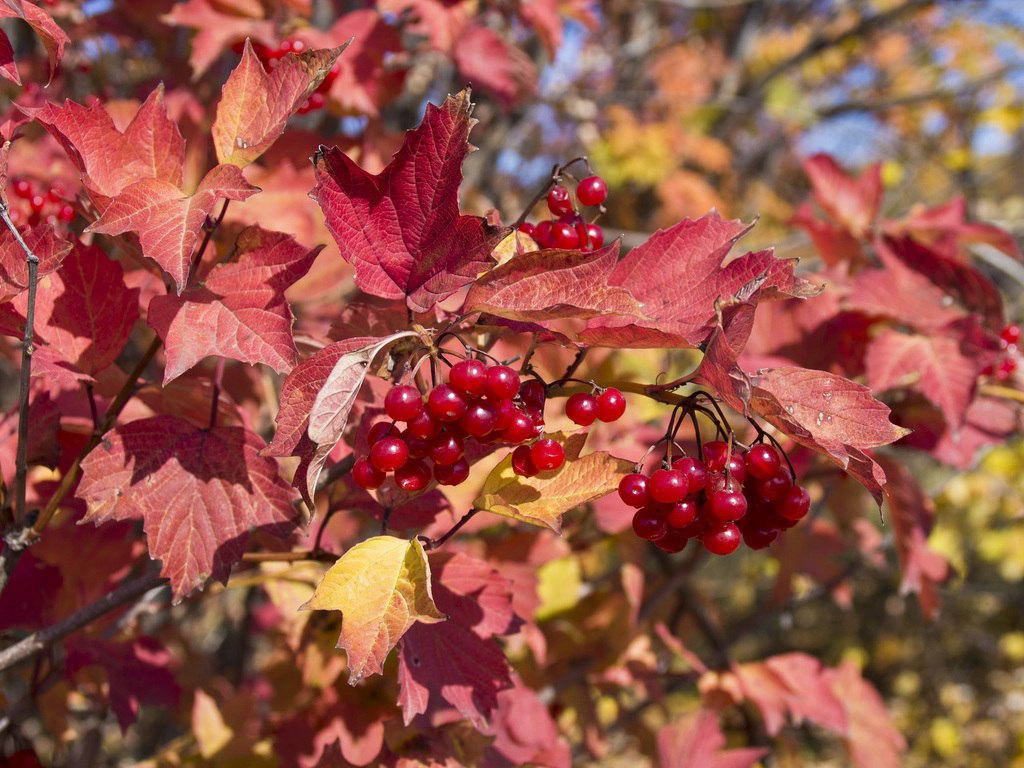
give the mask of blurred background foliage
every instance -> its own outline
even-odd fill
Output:
[[[478,86],[474,140],[480,149],[466,162],[465,206],[482,212],[496,207],[506,221],[515,219],[557,164],[584,153],[613,188],[602,226],[632,246],[663,225],[716,208],[728,217],[761,218],[744,246],[775,245],[780,255],[816,260],[809,238],[788,222],[809,191],[799,160],[815,151],[833,153],[851,172],[880,161],[887,190],[883,215],[901,215],[963,194],[970,214],[1024,236],[1024,5],[1017,0],[604,0],[598,4],[581,0],[436,2],[453,30],[459,13],[501,33],[520,54],[519,92]],[[933,496],[939,514],[929,543],[951,559],[957,574],[943,589],[943,610],[933,622],[924,619],[914,596],[901,596],[895,557],[839,560],[840,579],[824,590],[819,580],[797,573],[780,594],[779,560],[752,551],[696,566],[692,595],[729,634],[719,638],[697,631],[687,641],[706,662],[725,650],[738,662],[799,649],[833,665],[851,658],[879,688],[909,745],[906,766],[1024,767],[1024,445],[1018,440],[990,452],[965,474],[916,460],[912,471]],[[173,1],[59,0],[51,8],[77,41],[56,84],[26,97],[139,99],[161,80],[182,122],[202,121],[186,94],[210,104],[236,60],[226,47],[197,78],[187,13],[170,22]],[[423,3],[377,2],[402,42],[392,55],[380,54],[373,77],[400,69],[405,76],[370,109],[339,103],[296,120],[283,142],[251,171],[280,211],[284,200],[302,200],[312,184],[307,159],[318,141],[341,143],[369,168],[386,160],[427,100],[460,89],[466,78],[439,30],[406,23]],[[585,519],[539,572],[539,616],[552,654],[571,666],[588,656],[583,628],[623,610],[619,551],[640,546],[626,534],[607,545]],[[562,711],[559,723],[608,765],[638,765],[628,722],[652,716],[643,703],[610,691],[590,703]],[[367,7],[364,2],[191,2],[237,20],[237,31],[272,41],[309,27],[328,29],[338,16]],[[844,765],[841,749],[808,727],[783,731],[775,765]],[[1010,319],[1020,321],[1024,266],[980,243],[973,253],[1006,294]],[[639,351],[618,364],[629,377],[652,378],[678,361]],[[669,694],[697,701],[693,675],[677,665],[664,672]],[[524,25],[520,17],[531,4],[555,10],[561,41],[547,27]],[[882,541],[891,540],[891,531],[857,494],[849,504]],[[286,225],[312,241],[330,242],[311,200],[308,221]],[[571,699],[575,668],[568,668],[556,692]],[[599,738],[592,725],[626,725]],[[641,660],[649,648],[616,649]]]

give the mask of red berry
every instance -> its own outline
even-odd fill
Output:
[[[460,484],[468,478],[470,470],[468,463],[464,458],[460,458],[459,460],[449,465],[435,465],[434,470],[434,476],[438,483],[442,485],[455,486]]]
[[[33,187],[30,181],[24,178],[20,178],[13,182],[13,191],[14,195],[25,200],[33,196]]]
[[[297,111],[300,114],[306,114],[323,108],[326,102],[326,100],[323,94],[319,92],[314,92],[306,99]]]
[[[626,401],[622,393],[614,387],[605,389],[603,393],[598,397],[597,418],[604,423],[613,422],[620,418],[624,413],[626,409]]]
[[[621,500],[628,506],[636,508],[642,507],[648,503],[647,486],[648,479],[645,475],[637,473],[632,473],[621,477],[618,487],[618,494]]]
[[[535,466],[541,471],[547,471],[556,469],[560,467],[564,461],[564,450],[561,444],[554,440],[549,438],[545,438],[535,442],[531,448],[531,457]]]
[[[692,497],[688,497],[672,505],[667,514],[666,519],[668,523],[672,528],[679,529],[683,529],[693,523],[697,518],[698,510],[698,506],[696,502]]]
[[[452,465],[464,456],[464,441],[459,435],[446,432],[437,436],[431,441],[430,456],[436,465]]]
[[[790,490],[793,484],[792,479],[787,470],[781,469],[771,477],[766,479],[756,481],[754,485],[754,491],[761,497],[773,501],[777,501],[785,497]]]
[[[395,470],[395,481],[399,488],[408,491],[418,491],[424,489],[430,481],[432,475],[430,467],[424,462],[418,459],[411,459],[402,466]]]
[[[733,521],[741,518],[747,513],[747,501],[742,492],[723,490],[713,492],[710,496],[710,510],[714,517],[723,521]]]
[[[569,214],[572,210],[572,203],[569,191],[565,186],[557,185],[550,190],[547,195],[547,204],[550,211],[553,215],[558,216]]]
[[[579,182],[576,189],[576,195],[582,205],[589,206],[598,206],[605,202],[607,196],[608,188],[604,179],[599,176],[594,175],[586,178]]]
[[[602,228],[598,225],[594,223],[589,223],[585,225],[586,237],[581,237],[581,246],[586,246],[590,250],[596,250],[602,247],[604,243],[604,234]]]
[[[385,397],[385,410],[390,418],[396,421],[407,422],[419,416],[423,411],[423,402],[421,394],[416,387],[407,385],[392,387]]]
[[[704,489],[708,479],[708,472],[702,463],[695,458],[687,457],[682,457],[673,461],[672,468],[683,473],[687,480],[688,493],[695,494]]]
[[[518,411],[513,401],[509,400],[498,400],[493,403],[497,419],[493,428],[494,432],[503,432],[511,426]]]
[[[532,420],[528,415],[517,409],[512,422],[502,433],[502,439],[506,442],[514,444],[522,443],[530,439],[534,436],[535,428]]]
[[[1021,328],[1018,324],[1012,323],[1005,326],[1000,333],[1000,339],[1004,345],[1016,345],[1020,342],[1021,336]]]
[[[739,529],[735,524],[730,522],[720,527],[711,528],[704,533],[702,538],[705,548],[714,555],[728,555],[737,549],[742,539]]]
[[[357,486],[367,490],[373,490],[381,486],[386,478],[386,473],[378,470],[373,467],[367,457],[361,457],[355,461],[352,470],[352,474],[353,480]]]
[[[398,436],[401,432],[393,423],[386,421],[380,421],[372,425],[367,436],[367,444],[371,447],[383,438],[390,436]]]
[[[546,396],[545,386],[539,381],[535,379],[529,379],[520,385],[518,392],[520,399],[524,405],[534,408],[542,410],[545,404]]]
[[[510,367],[502,365],[491,366],[487,371],[487,379],[484,391],[491,400],[510,400],[514,398],[521,388],[518,374]]]
[[[1001,381],[1005,381],[1013,375],[1017,367],[1017,361],[1012,357],[1004,357],[999,362],[995,370],[995,377]]]
[[[668,531],[668,526],[658,507],[646,506],[636,511],[632,521],[633,529],[639,537],[649,541],[655,541],[666,535]]]
[[[46,193],[47,201],[53,204],[57,204],[63,202],[63,198],[61,195],[59,190],[53,187],[49,187]]]
[[[734,451],[727,464],[725,471],[729,477],[740,483],[746,480],[747,472],[743,456],[738,452]]]
[[[654,541],[655,546],[664,551],[670,553],[677,553],[683,550],[689,541],[689,537],[683,532],[669,527],[665,535]]]
[[[428,396],[427,409],[431,416],[442,422],[450,422],[458,420],[466,411],[468,407],[467,398],[452,387],[444,383],[434,388]]]
[[[580,241],[578,234],[573,226],[564,222],[556,221],[551,225],[550,236],[550,247],[562,250],[574,250],[579,247]]]
[[[456,363],[449,372],[449,384],[456,389],[465,394],[472,396],[478,396],[484,393],[488,380],[488,367],[483,361],[476,359],[467,359]]]
[[[550,237],[552,222],[548,220],[543,220],[536,225],[534,237],[535,241],[543,248],[547,248],[551,247],[551,241]]]
[[[682,501],[688,495],[688,483],[686,478],[681,472],[674,470],[658,469],[649,479],[647,485],[647,493],[652,500],[660,503],[671,504]]]
[[[807,490],[801,486],[797,485],[791,488],[784,497],[779,500],[775,505],[776,512],[784,518],[791,521],[798,521],[807,515],[810,507],[810,496]]]
[[[718,472],[724,470],[726,465],[729,448],[725,442],[716,440],[704,444],[703,449],[704,466],[711,472]]]
[[[536,240],[536,226],[529,222],[525,222],[518,226],[518,231],[529,236],[535,240]]]
[[[490,434],[495,427],[498,417],[493,401],[477,399],[470,403],[466,412],[459,420],[459,425],[466,434],[478,438]]]
[[[514,449],[511,455],[511,462],[514,473],[520,476],[527,477],[534,477],[539,471],[533,462],[531,448],[525,445],[521,445]]]
[[[431,445],[431,440],[423,438],[415,437],[406,433],[403,436],[409,448],[409,454],[411,459],[422,459],[429,456]]]
[[[750,549],[757,550],[763,549],[772,543],[777,538],[779,531],[776,529],[759,523],[754,525],[744,527],[742,530],[742,537],[744,542]]]
[[[32,212],[37,214],[41,212],[46,203],[46,199],[44,195],[40,194],[33,194],[29,200],[29,205]]]
[[[598,398],[589,393],[576,393],[569,397],[566,403],[565,413],[575,423],[581,426],[589,426],[594,422],[598,415]]]
[[[57,216],[58,220],[64,223],[69,223],[75,219],[75,209],[69,204],[64,204],[60,206]]]
[[[394,437],[386,437],[375,443],[370,449],[370,463],[377,470],[383,472],[393,471],[405,464],[409,457],[409,447],[402,438]]]
[[[781,465],[781,460],[777,451],[773,446],[766,444],[759,444],[751,447],[744,457],[747,470],[752,477],[760,479],[767,479],[776,473]]]
[[[427,410],[423,410],[419,415],[407,422],[406,431],[410,436],[421,439],[430,439],[439,434],[442,428],[441,422],[434,418]]]

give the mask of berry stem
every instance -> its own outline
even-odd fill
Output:
[[[471,519],[481,510],[477,508],[471,508],[449,530],[437,539],[432,539],[423,535],[416,537],[422,542],[425,551],[431,551],[439,548],[456,533]]]

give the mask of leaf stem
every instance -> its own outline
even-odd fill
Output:
[[[438,538],[434,539],[424,536],[417,537],[423,544],[425,551],[431,551],[439,548],[465,525],[471,519],[481,510],[477,508],[471,508],[448,531]]]
[[[204,227],[205,231],[204,238],[193,260],[191,271],[193,274],[200,264],[207,248],[214,234],[219,227],[225,217],[230,201],[229,199],[225,198],[222,205],[221,210],[217,218]]]
[[[150,590],[162,586],[165,582],[164,577],[154,573],[123,582],[115,589],[61,621],[26,637],[17,643],[0,652],[0,672],[21,662],[34,657],[55,643],[107,613],[127,603],[140,597]]]
[[[219,400],[226,360],[225,358],[219,356],[213,379],[213,387],[208,429],[212,430],[216,427],[218,410]]]

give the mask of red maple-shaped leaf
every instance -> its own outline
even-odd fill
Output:
[[[0,302],[6,302],[25,291],[28,286],[28,269],[25,252],[14,236],[6,226],[0,226]],[[33,253],[39,259],[38,276],[42,277],[57,270],[63,260],[71,249],[71,243],[58,237],[51,226],[45,225],[21,233],[26,244]]]
[[[917,390],[938,406],[954,435],[959,432],[965,418],[968,405],[974,396],[981,365],[978,356],[964,349],[964,341],[953,327],[947,327],[944,335],[928,335],[902,332],[892,329],[883,329],[868,345],[865,358],[868,383],[872,390],[882,392],[894,388],[908,387]]]
[[[877,217],[882,198],[883,190],[881,175],[881,164],[873,164],[859,177],[851,176],[828,154],[816,154],[804,160],[804,170],[812,184],[814,199],[828,215],[854,237],[862,237],[869,232]]]
[[[511,675],[513,686],[502,691],[497,695],[497,706],[491,718],[491,724],[482,732],[495,735],[495,739],[488,752],[498,753],[492,760],[494,764],[543,766],[547,768],[571,768],[572,759],[569,746],[559,732],[558,727],[547,707],[535,691],[526,686],[514,671]]]
[[[752,378],[753,389],[750,404],[752,410],[801,444],[824,455],[852,475],[868,489],[880,505],[885,474],[868,452],[872,448],[892,443],[907,434],[907,430],[892,424],[889,419],[890,409],[873,397],[867,387],[830,373],[795,367],[781,367],[761,372]]]
[[[864,679],[854,663],[847,660],[830,672],[832,689],[847,711],[848,729],[845,740],[854,768],[898,768],[901,762],[900,755],[907,747],[906,740],[893,724],[886,709],[885,702],[874,687]]]
[[[586,343],[629,348],[700,346],[713,332],[717,304],[735,301],[757,301],[765,297],[815,295],[819,290],[794,275],[795,260],[778,260],[770,250],[748,253],[726,261],[731,248],[751,227],[738,221],[727,221],[713,213],[696,220],[687,219],[667,229],[658,231],[619,262],[609,279],[609,285],[624,288],[642,304],[644,318],[600,317],[591,320],[580,338]]]
[[[416,716],[441,703],[431,697],[437,695],[477,725],[483,725],[496,705],[498,692],[511,686],[508,663],[503,651],[493,637],[514,632],[520,624],[512,608],[511,584],[491,565],[461,553],[437,557],[432,564],[432,583],[435,603],[448,617],[447,621],[434,624],[416,624],[403,636],[399,660],[400,704],[407,724]]]
[[[726,739],[719,726],[717,713],[708,709],[701,709],[661,728],[657,736],[660,768],[750,768],[770,750],[763,748],[751,748],[724,750]]]
[[[138,304],[139,288],[129,289],[125,285],[123,268],[95,246],[86,246],[77,241],[58,271],[39,280],[36,310],[37,323],[44,330],[46,345],[77,370],[89,376],[93,376],[114,362],[121,351],[139,315]]]
[[[882,222],[882,231],[896,239],[909,237],[948,258],[964,262],[964,246],[974,243],[984,243],[992,246],[1012,257],[1019,259],[1021,255],[1013,234],[997,226],[980,222],[967,222],[967,204],[964,196],[958,196],[946,203],[932,208],[915,207],[908,216],[900,220]]]
[[[458,43],[452,50],[454,62],[465,82],[470,82],[491,93],[505,109],[509,109],[524,99],[536,94],[538,83],[537,71],[530,57],[524,50],[509,43],[500,34],[481,23],[471,23],[459,34]]]
[[[885,494],[895,535],[896,550],[902,571],[901,593],[917,593],[925,616],[933,619],[941,605],[941,599],[936,586],[945,582],[950,572],[949,562],[940,554],[928,546],[927,539],[934,525],[935,515],[934,503],[926,496],[911,471],[904,465],[882,456],[879,461],[884,467],[888,481],[885,490]]]
[[[606,248],[590,253],[573,251],[543,250],[519,254],[481,276],[472,286],[463,305],[463,312],[485,312],[509,319],[523,321],[543,321],[558,318],[588,318],[610,315],[643,316],[643,307],[625,288],[609,285],[610,276],[618,261],[618,240]]]
[[[107,694],[110,707],[114,710],[123,733],[136,721],[141,705],[172,707],[177,704],[180,690],[174,675],[170,669],[171,655],[158,639],[150,637],[141,637],[130,643],[117,643],[74,635],[68,642],[67,673],[70,677],[89,667],[97,666],[103,669],[108,679]]]
[[[157,178],[148,178],[129,185],[114,198],[99,218],[86,231],[114,235],[130,231],[138,233],[144,255],[156,261],[173,279],[180,293],[185,287],[190,272],[193,251],[206,220],[218,200],[243,200],[260,191],[246,181],[239,168],[233,165],[217,165],[206,174],[193,194],[188,194],[173,183]]]
[[[78,166],[91,197],[101,211],[105,208],[108,200],[133,183],[146,179],[159,179],[178,188],[182,185],[185,144],[176,124],[167,116],[163,86],[153,90],[123,132],[117,129],[110,115],[98,100],[87,108],[69,100],[62,106],[48,104],[41,108],[23,110],[31,117],[42,124],[60,143],[68,155]]]
[[[0,4],[0,18],[17,18],[27,23],[39,37],[48,55],[51,79],[56,70],[65,46],[70,41],[67,35],[48,13],[27,0],[8,0]],[[0,65],[0,75],[20,85],[21,80],[13,61],[13,51],[6,33],[0,30]]]
[[[324,79],[345,47],[311,50],[298,54],[291,53],[276,61],[276,67],[268,73],[254,52],[250,41],[246,40],[240,63],[229,76],[224,86],[211,131],[218,162],[244,167],[262,155],[282,133],[287,121]]]
[[[60,421],[60,411],[57,404],[43,388],[37,384],[30,393],[28,414],[31,427],[28,434],[26,459],[29,465],[44,465],[50,467],[55,467],[61,453],[57,437]],[[19,410],[16,405],[0,417],[0,479],[9,486],[14,480],[19,416]]]
[[[149,305],[148,321],[163,339],[168,354],[163,383],[169,382],[208,356],[217,355],[251,364],[264,363],[280,373],[290,370],[296,362],[296,351],[292,334],[293,315],[284,295],[285,290],[307,272],[322,247],[307,250],[290,235],[252,226],[239,234],[236,247],[239,255],[235,261],[213,267],[198,286],[187,288],[181,295],[156,296]]]
[[[277,27],[273,20],[265,18],[262,6],[255,15],[219,0],[187,0],[177,3],[160,19],[166,24],[194,29],[198,32],[193,38],[189,61],[196,79],[200,78],[214,61],[223,54],[233,42],[242,41],[250,37],[268,44],[274,43],[277,35]]]
[[[717,324],[705,347],[705,354],[701,361],[695,380],[725,395],[726,400],[742,412],[750,401],[751,385],[749,377],[737,362],[753,329],[755,305],[748,302],[740,302],[721,309]]]
[[[407,133],[402,147],[379,175],[366,172],[337,148],[322,147],[313,158],[317,182],[313,194],[344,257],[355,266],[355,283],[366,292],[387,299],[404,299],[411,310],[424,312],[468,283],[489,266],[491,251],[508,230],[492,226],[482,217],[459,214],[458,189],[462,178],[461,165],[469,149],[468,136],[472,123],[469,91],[450,96],[440,108],[429,104],[421,126]]]
[[[101,444],[81,463],[83,474],[77,493],[89,506],[83,522],[103,523],[111,520],[143,519],[152,558],[162,560],[162,574],[170,580],[176,603],[211,579],[226,583],[232,565],[240,559],[251,530],[257,528],[280,537],[288,536],[299,522],[290,487],[280,478],[276,462],[257,455],[264,444],[258,436],[240,427],[218,426],[206,430],[175,416],[157,416],[128,423],[106,434]]]

